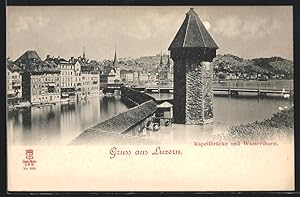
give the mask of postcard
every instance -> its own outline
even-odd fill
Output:
[[[293,6],[7,6],[7,79],[7,162],[8,191],[38,192],[83,191],[101,192],[106,191],[291,191],[295,190],[294,173],[294,102]]]

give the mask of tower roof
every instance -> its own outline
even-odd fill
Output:
[[[34,58],[37,61],[41,61],[41,60],[38,54],[35,50],[27,50],[24,54],[19,57],[15,62],[20,63],[18,62],[27,63],[33,61]]]
[[[207,48],[211,48],[218,49],[218,46],[208,32],[196,13],[192,7],[186,14],[185,20],[183,22],[174,39],[169,47],[169,50],[176,48]]]

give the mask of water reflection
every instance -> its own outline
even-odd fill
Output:
[[[77,103],[61,105],[59,104],[51,106],[38,107],[34,107],[17,111],[8,112],[8,120],[7,124],[10,125],[8,129],[10,140],[13,144],[39,145],[60,144],[65,144],[80,134],[83,130],[92,125],[109,118],[118,113],[126,110],[128,108],[121,102],[119,97],[113,98],[97,97],[99,98],[93,98]]]

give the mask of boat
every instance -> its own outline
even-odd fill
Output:
[[[68,98],[68,102],[71,103],[75,103],[75,98],[76,100],[75,93],[69,93]]]
[[[62,93],[60,103],[63,104],[68,104],[69,102],[69,95],[65,93]]]
[[[40,103],[38,104],[34,104],[31,106],[39,108],[53,105],[50,103]]]
[[[19,109],[22,108],[20,109],[24,108],[27,108],[31,106],[30,102],[21,102],[14,106],[15,108]]]
[[[258,78],[258,81],[268,81],[268,77],[266,76],[262,76]]]
[[[68,104],[69,103],[68,98],[62,98],[60,101],[61,104]]]
[[[154,131],[158,131],[160,128],[159,124],[158,123],[154,123],[153,125],[153,129]]]
[[[159,93],[159,89],[153,89],[152,92],[155,93]]]
[[[286,99],[290,99],[290,94],[283,94],[283,97]]]
[[[16,108],[16,107],[12,105],[9,105],[8,108],[9,111],[17,109]]]
[[[141,131],[138,132],[138,136],[141,137],[148,135],[147,134],[145,126],[142,130],[141,128]]]
[[[105,93],[104,96],[107,97],[113,97],[115,95],[113,93],[107,92],[109,93]]]
[[[13,100],[18,98],[16,94],[12,95],[13,94],[9,94],[7,97],[8,100]]]

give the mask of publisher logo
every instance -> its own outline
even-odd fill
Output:
[[[37,162],[38,161],[34,160],[34,150],[30,149],[26,149],[28,150],[25,150],[25,160],[23,160],[24,165],[23,169],[24,167],[24,170],[34,170],[36,169],[35,165]]]

